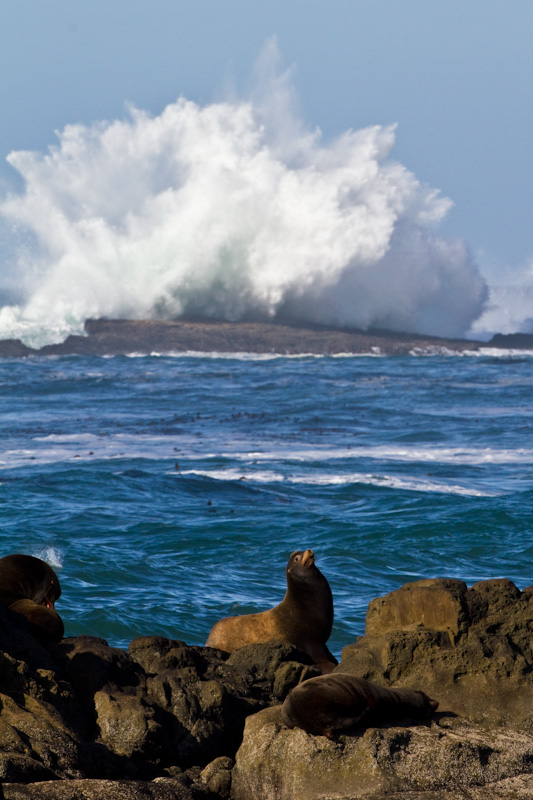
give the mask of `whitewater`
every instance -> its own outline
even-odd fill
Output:
[[[248,100],[234,99],[202,106],[182,97],[154,116],[131,106],[125,119],[67,126],[46,153],[12,152],[7,159],[19,175],[24,188],[0,199],[0,242],[3,250],[0,284],[0,338],[19,338],[33,347],[64,340],[69,333],[81,333],[87,318],[176,319],[182,317],[232,320],[279,320],[352,327],[366,330],[372,327],[445,336],[462,336],[484,310],[489,291],[464,241],[440,237],[438,228],[452,203],[391,157],[395,141],[395,124],[346,131],[327,142],[318,129],[307,126],[296,114],[290,73],[278,70],[275,42],[270,42],[260,60],[262,76]]]

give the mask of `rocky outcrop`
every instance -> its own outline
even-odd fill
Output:
[[[189,646],[183,642],[152,636],[134,638],[127,651],[111,647],[102,639],[82,635],[45,647],[36,640],[22,617],[0,606],[0,781],[7,800],[94,800],[134,800],[138,798],[192,800],[354,800],[358,798],[417,800],[477,800],[483,798],[529,798],[533,797],[533,588],[520,591],[508,580],[483,581],[469,588],[461,580],[443,579],[414,582],[369,603],[365,635],[346,647],[336,672],[346,672],[385,686],[421,689],[441,704],[429,721],[406,719],[363,724],[328,738],[283,726],[280,705],[292,687],[319,673],[305,654],[282,642],[248,646],[228,655],[212,648]]]
[[[168,778],[158,778],[153,781],[95,780],[86,779],[66,781],[52,781],[29,784],[4,784],[4,800],[196,800],[214,800],[213,795],[207,788],[200,785],[191,785],[186,781]]]
[[[321,800],[328,798],[351,800],[358,798],[404,798],[410,800],[419,796],[427,800],[444,798],[532,797],[533,789],[533,737],[503,729],[488,731],[461,722],[442,720],[426,725],[383,726],[357,730],[351,735],[339,735],[334,741],[322,736],[312,736],[299,729],[289,730],[281,725],[280,708],[261,711],[247,720],[243,743],[238,752],[232,776],[232,800]],[[511,786],[518,775],[515,788],[520,784],[526,787],[528,794],[497,795],[499,785]]]
[[[45,346],[38,350],[29,348],[16,340],[0,340],[0,357],[16,357],[50,355],[113,355],[137,352],[240,352],[298,354],[376,353],[396,355],[419,351],[440,352],[476,350],[483,346],[483,342],[381,331],[363,331],[312,326],[300,326],[270,322],[237,322],[181,320],[177,321],[157,320],[114,320],[98,319],[85,321],[85,335],[71,335],[62,343]]]
[[[117,797],[190,797],[196,783],[203,796],[212,796],[212,786],[219,798],[229,791],[228,758],[233,757],[241,742],[245,717],[273,703],[279,703],[299,680],[318,674],[306,654],[287,644],[256,645],[241,650],[230,656],[212,648],[186,646],[183,642],[155,637],[140,637],[132,641],[127,652],[109,646],[103,639],[87,636],[68,638],[47,649],[33,638],[24,618],[0,607],[0,777],[6,796],[69,797],[70,787],[78,786],[78,797],[91,797],[102,779],[116,782]],[[166,778],[179,782],[181,794],[172,794],[159,783],[141,788],[140,784]],[[20,783],[36,785],[44,781],[42,792],[30,795],[12,787]],[[61,787],[54,795],[51,784]]]
[[[418,581],[371,602],[368,609],[365,635],[344,649],[339,669],[382,684],[419,688],[440,702],[439,711],[449,711],[484,725],[506,725],[533,732],[533,586],[521,591],[510,581],[505,579],[482,581],[469,588],[460,580],[440,579]]]
[[[533,619],[533,587],[520,592],[509,580],[482,581],[469,588],[459,579],[420,580],[369,603],[365,635],[343,650],[341,664],[331,673],[346,672],[385,686],[419,688],[441,703],[431,722],[422,725],[406,718],[401,726],[384,724],[367,728],[362,724],[346,734],[337,734],[332,740],[283,726],[279,707],[268,709],[248,718],[232,775],[232,800],[309,800],[371,798],[475,800],[483,798],[533,798]]]

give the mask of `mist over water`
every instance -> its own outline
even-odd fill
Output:
[[[293,110],[290,74],[275,72],[276,44],[270,42],[260,60],[260,80],[250,99],[215,103],[202,107],[182,97],[155,117],[131,107],[127,119],[65,127],[47,153],[12,152],[7,159],[23,178],[25,189],[0,201],[0,230],[5,256],[0,283],[0,338],[16,337],[35,347],[64,339],[69,333],[80,332],[87,317],[175,319],[184,316],[233,320],[278,320],[456,336],[464,335],[483,311],[488,290],[463,240],[447,240],[438,235],[438,226],[452,204],[390,157],[395,141],[395,126],[370,126],[326,142],[320,131],[303,125]]]

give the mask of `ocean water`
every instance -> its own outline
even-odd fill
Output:
[[[449,575],[473,583],[484,578],[510,577],[521,589],[533,583],[532,503],[533,497],[533,354],[485,350],[482,354],[450,355],[295,357],[207,354],[7,359],[0,362],[0,554],[24,552],[46,559],[58,572],[63,591],[57,607],[65,622],[66,635],[93,634],[121,648],[137,635],[157,634],[203,645],[213,623],[222,616],[263,610],[280,602],[285,590],[285,564],[292,550],[312,548],[333,592],[336,618],[329,648],[336,654],[363,632],[367,602],[412,580]]]

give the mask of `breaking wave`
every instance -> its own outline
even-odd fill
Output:
[[[0,204],[0,226],[6,252],[11,249],[0,284],[0,337],[16,337],[34,346],[63,340],[69,333],[82,332],[85,319],[98,317],[175,319],[182,317],[291,321],[366,329],[372,327],[445,336],[462,336],[482,312],[488,290],[463,241],[442,239],[435,231],[452,203],[418,181],[408,169],[388,157],[395,143],[395,125],[349,130],[327,143],[319,130],[308,129],[294,114],[290,73],[276,73],[276,44],[270,41],[262,57],[263,81],[248,101],[218,102],[202,107],[184,97],[166,107],[158,117],[130,107],[127,119],[65,127],[47,153],[12,152],[7,161],[23,176],[24,192],[5,197]]]

